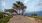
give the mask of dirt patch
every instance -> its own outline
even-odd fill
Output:
[[[38,23],[40,21],[36,22],[38,21],[35,21],[35,19],[30,17],[18,15],[14,15],[16,16],[13,16],[13,19],[12,17],[8,23]]]

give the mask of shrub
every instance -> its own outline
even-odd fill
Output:
[[[1,19],[0,18],[0,23],[7,23],[10,19],[11,17],[12,19],[12,16],[9,16],[5,17]]]
[[[0,18],[2,18],[4,13],[2,12],[0,12]]]
[[[29,16],[25,14],[24,16]]]
[[[31,17],[39,19],[42,21],[42,16],[37,16],[37,14],[32,14],[32,16]]]
[[[30,16],[37,16],[37,14],[33,14]]]

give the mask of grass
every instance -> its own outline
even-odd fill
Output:
[[[1,19],[0,18],[0,23],[7,23],[10,19],[11,18],[13,17],[9,15],[10,16],[5,17]]]
[[[42,16],[31,16],[31,17],[39,19],[42,21]]]
[[[40,19],[42,22],[42,16],[32,15],[30,16],[28,16],[33,18]],[[29,15],[25,15],[23,16],[27,16]]]

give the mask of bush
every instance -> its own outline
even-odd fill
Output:
[[[9,21],[12,16],[9,16],[5,17],[1,19],[0,18],[0,23],[7,23]]]
[[[33,14],[30,16],[37,16],[37,14]]]
[[[2,18],[4,13],[2,12],[0,12],[0,18]]]
[[[25,14],[24,16],[29,16]]]
[[[37,14],[32,14],[32,16],[30,17],[36,18],[42,20],[42,16],[37,16]]]

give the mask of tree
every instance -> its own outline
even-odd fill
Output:
[[[26,7],[25,5],[22,9],[22,16],[24,12],[26,8]]]
[[[23,9],[26,9],[26,5],[25,7],[24,4],[22,2],[18,1],[17,2],[13,4],[13,8],[18,9],[19,10],[19,14],[20,14],[20,10],[22,10],[22,15],[25,10]]]
[[[14,3],[13,6],[14,9],[19,10],[19,15],[20,13],[20,6],[18,4]]]
[[[7,9],[6,12],[10,12],[11,13],[16,12],[18,14],[16,10],[12,9]]]
[[[22,16],[24,12],[26,8],[26,7],[22,2],[18,1],[16,3],[18,4],[20,8],[18,8],[22,10]]]

